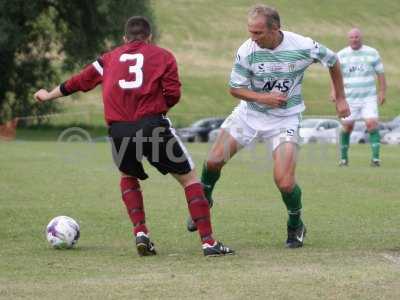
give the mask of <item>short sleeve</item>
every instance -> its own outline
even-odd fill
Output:
[[[233,88],[243,88],[241,87],[247,88],[250,84],[250,79],[252,74],[248,60],[248,59],[244,50],[243,52],[242,46],[237,52],[234,64],[231,72],[230,81],[229,85]]]
[[[376,73],[379,74],[385,73],[384,72],[384,68],[382,63],[381,58],[378,52],[376,52],[376,54],[374,56],[374,60],[372,64]]]
[[[310,57],[315,60],[320,62],[320,63],[326,67],[332,67],[337,61],[337,55],[331,50],[325,46],[315,41],[312,41],[313,45],[310,50]]]

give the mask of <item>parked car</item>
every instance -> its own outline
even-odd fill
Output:
[[[208,139],[209,142],[214,142],[216,139],[221,130],[221,128],[216,128],[209,132]]]
[[[364,121],[356,121],[350,138],[350,142],[353,143],[369,143],[369,134],[368,132]],[[388,127],[387,123],[381,123],[381,121],[378,125],[378,128],[381,139],[388,133],[390,132],[389,125]]]
[[[302,139],[302,143],[315,143],[319,142],[326,143],[336,143],[337,141],[338,133],[341,125],[339,121],[332,119],[317,119],[312,118],[308,119],[304,119],[300,125],[300,130],[299,134]]]
[[[215,117],[213,118],[209,118],[201,119],[195,122],[189,127],[177,129],[177,133],[180,138],[184,141],[189,142],[193,142],[197,141],[202,142],[207,142],[209,138],[209,132],[220,127],[225,119],[226,118],[219,118]]]
[[[400,127],[398,127],[396,128],[390,132],[386,133],[381,139],[381,143],[388,144],[400,144]]]
[[[384,123],[388,129],[393,130],[399,127],[400,127],[400,115],[396,117],[392,120],[388,122]]]

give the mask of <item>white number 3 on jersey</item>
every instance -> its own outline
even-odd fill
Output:
[[[135,60],[137,64],[133,65],[129,65],[129,73],[134,73],[135,75],[135,80],[133,81],[127,81],[124,79],[119,80],[119,86],[123,89],[133,89],[138,88],[142,85],[143,81],[143,73],[142,69],[144,61],[144,59],[143,55],[139,53],[137,54],[126,54],[126,53],[121,55],[119,60],[122,62],[125,62],[129,60]]]

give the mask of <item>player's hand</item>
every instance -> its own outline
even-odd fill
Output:
[[[47,101],[53,99],[50,97],[50,93],[45,89],[39,89],[34,95],[35,100],[39,102],[42,102]]]
[[[266,104],[274,108],[281,108],[285,107],[287,103],[287,99],[288,99],[286,95],[281,93],[276,92],[273,92],[269,93],[265,93],[257,102],[264,104]]]
[[[338,117],[343,118],[350,116],[350,109],[348,104],[346,100],[344,98],[342,99],[336,99],[336,109]]]

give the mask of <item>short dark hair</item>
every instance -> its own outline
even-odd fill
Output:
[[[146,40],[151,34],[151,27],[150,23],[146,17],[140,16],[133,16],[128,19],[125,25],[125,36],[128,41],[141,40]]]
[[[254,6],[249,10],[248,17],[250,18],[254,18],[260,16],[261,16],[265,17],[266,23],[267,28],[271,29],[274,25],[279,29],[281,25],[280,22],[280,17],[278,11],[274,8],[270,7],[266,5],[259,4]]]

